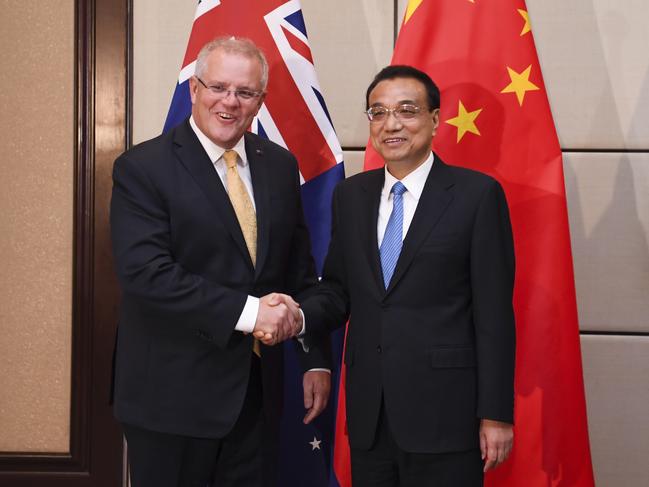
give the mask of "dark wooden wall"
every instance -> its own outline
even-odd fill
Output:
[[[119,427],[113,418],[109,402],[113,347],[117,316],[118,289],[112,266],[108,221],[112,165],[115,158],[129,144],[129,78],[131,26],[131,0],[76,0],[76,55],[75,140],[76,154],[75,167],[74,262],[71,413],[70,454],[0,452],[0,487],[120,487],[124,480],[122,437]]]

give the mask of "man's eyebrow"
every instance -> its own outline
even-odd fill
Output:
[[[409,104],[416,105],[417,103],[415,100],[407,99],[403,100],[399,100],[395,105],[396,106],[407,104]],[[374,103],[370,105],[372,107],[387,106],[382,103],[378,102],[377,102]]]
[[[206,82],[208,86],[220,85],[223,86],[228,86],[228,83],[221,81],[217,80],[213,80],[213,81]],[[234,86],[234,89],[239,90],[241,90],[256,91],[256,90],[248,85],[244,85],[240,86]]]

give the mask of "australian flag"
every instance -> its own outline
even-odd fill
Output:
[[[216,37],[226,35],[249,38],[263,50],[270,67],[268,94],[251,127],[252,131],[290,150],[297,158],[302,181],[302,195],[305,214],[311,235],[313,256],[320,272],[330,238],[330,208],[333,189],[337,182],[344,178],[343,154],[317,80],[299,0],[203,0],[198,3],[185,56],[164,128],[164,132],[182,122],[191,112],[188,80],[194,74],[196,57],[204,44]],[[281,460],[279,485],[283,487],[349,487],[348,451],[344,423],[335,424],[337,414],[344,422],[344,410],[335,406],[338,401],[338,387],[334,387],[328,409],[309,426],[302,423],[304,414],[301,373],[292,345],[285,345],[285,396],[280,449]],[[332,385],[339,385],[342,342],[342,335],[333,338],[334,362]],[[334,436],[341,448],[334,449]]]

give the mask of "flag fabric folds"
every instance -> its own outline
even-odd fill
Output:
[[[536,52],[526,5],[523,0],[409,0],[391,64],[409,64],[428,73],[441,89],[440,126],[432,146],[450,164],[469,167],[490,174],[502,184],[507,196],[514,233],[516,256],[515,306],[517,337],[515,391],[515,426],[514,449],[508,462],[486,476],[486,486],[539,487],[557,486],[590,487],[594,485],[588,437],[574,282],[561,153]],[[365,169],[383,165],[378,155],[370,147],[366,156]]]
[[[255,132],[290,150],[297,158],[302,181],[302,195],[305,214],[311,235],[313,256],[320,271],[327,250],[330,234],[330,211],[331,197],[335,184],[344,177],[344,171],[342,151],[317,80],[300,2],[296,0],[201,0],[198,4],[181,70],[164,127],[164,132],[183,121],[191,112],[188,80],[194,73],[196,57],[202,46],[215,37],[227,35],[249,38],[262,49],[268,61],[270,69],[267,97],[251,128]],[[337,487],[332,472],[334,416],[330,408],[310,426],[301,424],[304,413],[301,372],[291,344],[285,344],[285,394],[280,449],[279,485],[287,487]],[[334,368],[332,376],[332,386],[338,383],[342,335],[334,338]],[[330,401],[335,404],[337,392],[334,388]]]

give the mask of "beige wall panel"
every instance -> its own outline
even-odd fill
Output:
[[[358,173],[363,170],[365,151],[343,151],[343,154],[345,166],[345,176],[349,177]]]
[[[553,113],[562,148],[649,148],[649,57],[646,50],[649,45],[649,30],[646,23],[649,18],[649,3],[645,0],[528,0],[527,5]]]
[[[0,141],[0,180],[4,184],[0,196],[0,254],[3,260],[3,268],[0,274],[0,451],[69,452],[69,428],[71,376],[72,276],[74,148],[74,2],[68,0],[36,1],[0,1],[3,22],[0,32],[0,64],[6,69],[0,70],[0,133],[5,135]]]
[[[320,85],[341,143],[345,147],[362,147],[367,143],[367,122],[363,114],[365,89],[376,72],[390,61],[392,51],[394,7],[392,0],[329,0],[325,2],[318,0],[301,0],[302,7]],[[133,141],[137,143],[158,135],[162,129],[185,50],[195,10],[195,2],[189,1],[160,3],[156,0],[134,0],[134,6]]]
[[[390,62],[393,46],[394,3],[390,0],[329,0],[325,2],[318,0],[302,0],[301,2],[319,81],[337,133],[343,147],[365,147],[369,135],[367,120],[363,112],[365,105],[364,97],[366,89],[375,73]]]
[[[138,143],[159,135],[162,131],[185,52],[197,2],[186,0],[170,2],[159,2],[159,0],[133,0],[133,142]]]
[[[591,449],[597,487],[646,487],[649,483],[649,469],[646,464],[649,453],[649,422],[646,417],[649,396],[649,337],[593,336],[582,336],[582,349]]]
[[[568,201],[576,284],[581,328],[590,330],[649,331],[649,154],[641,153],[564,153],[564,169]]]

